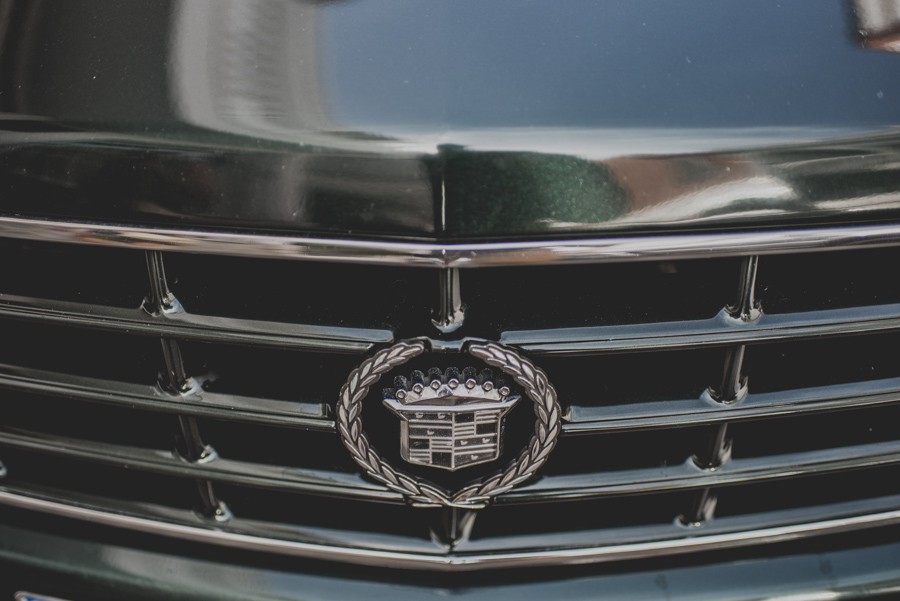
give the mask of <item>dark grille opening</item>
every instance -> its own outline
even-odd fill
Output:
[[[334,434],[219,420],[197,419],[204,442],[214,447],[220,456],[228,459],[282,466],[294,466],[303,468],[357,472],[358,468],[342,445],[339,437]]]
[[[467,325],[481,332],[491,332],[495,335],[508,330],[611,325],[689,320],[713,318],[725,305],[734,302],[737,293],[740,259],[705,260],[627,264],[462,270],[461,285],[464,297],[470,308]]]
[[[561,437],[541,473],[546,475],[579,473],[642,468],[657,468],[682,464],[697,450],[698,442],[705,439],[703,426],[687,428],[674,428],[622,433],[606,433],[590,435]]]
[[[203,387],[210,392],[302,402],[323,402],[333,403],[349,373],[361,360],[359,356],[269,349],[234,345],[215,345],[187,341],[180,344],[188,373],[195,376],[211,376]]]
[[[723,487],[716,490],[717,502],[716,517],[724,517],[804,507],[810,507],[900,494],[900,466],[889,466],[822,475],[778,480],[769,482]]]
[[[406,506],[371,502],[360,502],[272,491],[262,491],[255,489],[221,484],[216,487],[217,494],[225,501],[235,514],[242,518],[312,527],[364,532],[372,532],[428,539],[428,527],[438,510],[430,509],[411,511]]]
[[[495,505],[482,510],[476,520],[471,539],[559,532],[576,532],[594,529],[626,527],[630,526],[670,524],[691,502],[694,491],[684,491],[672,493],[626,496],[557,503],[550,508],[545,505]]]
[[[761,299],[763,310],[768,313],[799,312],[885,304],[900,303],[900,290],[892,275],[892,267],[900,262],[900,248],[881,249],[769,256],[760,258],[757,282],[757,296]]]
[[[0,453],[9,473],[3,480],[3,486],[34,486],[61,491],[63,497],[71,493],[98,496],[116,500],[150,503],[183,509],[193,509],[197,493],[196,483],[192,480],[121,468],[9,448],[0,445]]]
[[[874,443],[900,439],[900,404],[890,406],[787,417],[732,424],[728,429],[733,440],[733,457],[738,458],[773,455]]]
[[[3,258],[0,268],[0,293],[82,303],[91,303],[132,308],[140,306],[149,289],[148,275],[143,252],[139,251],[72,245],[9,240],[1,240],[0,245],[0,254]]]
[[[574,404],[586,406],[607,406],[631,403],[697,398],[708,386],[717,384],[721,378],[725,362],[725,350],[721,348],[706,349],[576,357],[558,357],[550,356],[534,358],[557,389],[561,405]]]
[[[188,312],[207,315],[302,324],[402,330],[406,324],[417,324],[417,333],[430,322],[429,309],[436,301],[437,276],[433,270],[409,268],[378,267],[298,261],[279,261],[176,254],[165,254],[167,278],[171,289]]]
[[[0,320],[3,342],[0,346],[0,363],[90,377],[155,385],[160,369],[163,365],[159,339],[154,338],[7,320]]]
[[[900,363],[896,360],[894,351],[900,344],[900,335],[893,333],[812,340],[787,343],[754,345],[748,348],[746,359],[750,376],[750,392],[761,393],[887,378],[900,377]]]
[[[172,415],[116,406],[13,392],[5,392],[5,401],[2,405],[2,427],[6,429],[31,431],[51,435],[160,450],[171,450],[175,447],[176,417]]]

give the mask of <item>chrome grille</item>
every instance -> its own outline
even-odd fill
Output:
[[[900,292],[884,272],[900,255],[897,247],[793,255],[733,256],[593,264],[444,269],[182,254],[174,251],[6,240],[0,307],[4,340],[0,363],[3,405],[0,454],[7,471],[0,484],[0,503],[208,542],[353,562],[439,569],[463,569],[598,561],[758,543],[883,525],[900,521],[900,405],[900,365],[890,359],[900,338]],[[558,388],[567,421],[558,447],[536,481],[499,496],[493,506],[475,513],[406,507],[400,495],[362,477],[337,437],[331,407],[348,372],[371,351],[401,338],[428,337],[437,349],[454,350],[466,339],[493,339],[520,349],[543,368]],[[463,323],[436,329],[454,320],[456,297],[466,305]]]

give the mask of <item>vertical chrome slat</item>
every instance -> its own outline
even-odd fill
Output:
[[[430,529],[431,538],[436,543],[449,550],[466,541],[470,538],[478,512],[474,510],[468,510],[454,507],[441,509],[439,514]]]
[[[168,313],[181,311],[181,305],[168,288],[162,254],[157,251],[146,251],[146,259],[150,281],[150,294],[144,305],[144,309],[152,314]],[[166,368],[165,376],[160,384],[171,393],[178,395],[190,392],[195,384],[185,368],[180,346],[177,340],[161,337],[162,352]],[[203,443],[196,420],[193,416],[178,415],[178,432],[176,438],[176,450],[188,462],[204,462],[214,459],[216,455],[213,448]],[[230,519],[231,515],[227,507],[217,498],[212,482],[205,480],[197,480],[200,511],[205,515],[220,521]]]
[[[723,372],[719,384],[708,388],[709,397],[722,404],[733,404],[746,396],[748,389],[748,381],[745,364],[746,345],[741,344],[730,347],[726,350]],[[755,287],[758,268],[758,256],[749,256],[744,259],[741,265],[737,298],[735,303],[726,307],[727,313],[736,320],[747,323],[758,319],[761,314],[761,308],[755,296]],[[699,468],[706,470],[715,470],[726,464],[731,458],[732,441],[728,436],[728,423],[724,422],[708,428],[708,436],[692,459]],[[678,517],[683,524],[694,526],[702,525],[714,516],[717,498],[711,488],[704,488],[696,495],[690,510]]]
[[[465,317],[465,307],[462,301],[459,269],[455,268],[439,270],[439,301],[437,309],[433,313],[432,323],[440,332],[445,334],[453,332],[463,325]]]

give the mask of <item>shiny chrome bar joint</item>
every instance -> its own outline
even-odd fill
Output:
[[[445,269],[513,265],[540,265],[662,260],[807,252],[854,248],[874,248],[900,244],[900,224],[860,225],[848,227],[824,227],[701,234],[681,234],[635,237],[614,237],[531,241],[453,243],[411,242],[353,239],[330,239],[293,236],[193,230],[108,224],[68,222],[7,216],[0,216],[0,237],[56,242],[224,255],[392,265],[413,265]]]
[[[177,395],[183,395],[191,392],[198,386],[186,371],[178,340],[163,336],[160,340],[166,371],[161,377],[160,385],[165,390]],[[196,418],[190,415],[179,414],[175,448],[177,453],[189,463],[206,463],[217,457],[214,449],[203,443]],[[160,252],[146,251],[146,259],[150,284],[149,302],[152,315],[176,312],[180,307],[175,298],[169,290],[166,279],[163,260]],[[220,521],[228,521],[232,516],[230,510],[216,495],[212,481],[199,479],[196,481],[200,513]]]
[[[751,322],[757,319],[761,314],[761,310],[759,302],[755,299],[755,286],[757,274],[759,257],[754,255],[745,257],[742,263],[738,289],[737,302],[727,307],[726,311],[735,318],[743,322]]]
[[[738,402],[748,394],[748,383],[744,367],[746,345],[739,344],[727,348],[722,378],[718,386],[708,387],[707,392],[716,401],[725,405],[730,405]],[[726,307],[725,311],[741,323],[748,323],[757,320],[761,315],[759,304],[755,299],[755,286],[758,263],[758,256],[744,257],[741,267],[736,303]],[[708,427],[707,435],[700,448],[691,458],[695,465],[701,469],[713,471],[721,469],[731,460],[732,441],[728,436],[728,422],[721,422]],[[696,493],[692,505],[687,513],[682,513],[677,518],[679,522],[692,527],[696,527],[706,523],[714,517],[717,504],[717,496],[712,488],[706,487]]]
[[[478,514],[476,510],[452,507],[441,509],[429,531],[432,541],[448,552],[460,544],[469,540]]]
[[[432,324],[443,334],[449,334],[460,328],[464,322],[466,308],[462,301],[460,275],[458,268],[450,268],[439,271],[439,301],[437,309],[433,313]]]
[[[150,315],[168,314],[177,313],[183,311],[181,304],[168,288],[162,253],[155,251],[146,251],[145,256],[149,274],[151,287],[150,294],[145,300],[143,307]]]

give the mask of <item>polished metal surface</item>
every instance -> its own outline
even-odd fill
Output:
[[[534,404],[535,419],[531,439],[505,466],[482,475],[452,491],[415,474],[399,470],[373,448],[364,428],[362,403],[383,375],[422,355],[427,350],[423,341],[401,341],[376,353],[351,371],[335,405],[338,431],[344,446],[357,464],[368,477],[405,496],[408,502],[418,507],[440,507],[462,509],[481,509],[500,496],[530,480],[546,462],[557,442],[561,429],[561,409],[554,386],[550,383],[545,372],[514,350],[492,343],[472,342],[465,349],[469,354],[513,379]],[[458,379],[452,372],[443,374],[435,367],[429,377],[428,386],[436,385],[436,391],[442,388],[444,376],[450,375],[445,392],[449,395],[453,393],[449,385],[454,379],[457,385],[476,391],[472,395],[475,399],[493,401],[484,404],[495,423],[495,432],[502,424],[499,414],[510,406],[509,388],[502,387],[495,393],[502,400],[493,402],[494,391],[483,381],[484,371],[479,376],[474,369],[466,368]],[[408,391],[403,385],[396,390],[397,396],[419,398],[422,394],[430,401],[433,392],[425,393],[425,376],[418,371]],[[407,407],[395,399],[388,398],[387,403],[392,411],[406,411]],[[454,468],[457,459],[449,456],[440,466]],[[421,460],[413,463],[437,467],[437,460],[432,464]],[[412,450],[408,446],[404,459],[410,460]],[[410,431],[401,431],[401,438],[409,438]],[[453,437],[444,432],[441,438]],[[479,463],[477,455],[471,464]]]
[[[395,379],[395,388],[385,388],[383,404],[400,418],[400,455],[407,462],[451,471],[495,460],[500,457],[505,429],[505,415],[521,400],[521,395],[511,395],[508,386],[496,387],[489,369],[478,374],[474,368],[450,368],[444,371],[434,367],[425,374],[416,370],[408,380],[402,376]]]
[[[678,524],[536,536],[511,537],[462,542],[458,548],[448,552],[429,541],[389,535],[376,535],[280,525],[236,518],[225,524],[205,520],[190,512],[141,504],[118,503],[106,508],[96,507],[90,499],[76,496],[60,497],[38,491],[1,486],[0,504],[90,521],[95,523],[198,542],[204,542],[245,549],[384,567],[446,571],[463,571],[513,567],[580,564],[731,548],[761,542],[769,543],[899,524],[898,497],[877,498],[864,502],[847,503],[717,520],[685,537],[684,528]]]
[[[738,402],[728,405],[718,402],[706,393],[695,399],[673,399],[607,407],[572,404],[566,404],[564,432],[583,433],[692,425],[784,416],[832,410],[893,404],[900,402],[900,378],[884,379],[763,393],[749,393]]]
[[[734,319],[723,310],[711,319],[607,326],[593,326],[577,328],[558,328],[535,330],[509,330],[501,334],[499,342],[521,348],[531,354],[592,354],[687,348],[796,340],[812,337],[883,332],[895,330],[900,326],[900,305],[892,304],[812,311],[798,313],[762,314],[753,322],[743,322]]]
[[[51,436],[35,432],[0,430],[0,445],[63,457],[67,457],[169,475],[193,478],[201,480],[256,486],[276,490],[329,495],[375,501],[402,502],[403,496],[380,485],[371,483],[356,474],[332,471],[299,468],[224,459],[209,451],[195,460],[189,460],[176,451],[157,450]],[[212,509],[219,505],[213,502]]]
[[[462,300],[460,277],[457,267],[441,270],[439,277],[439,302],[437,310],[433,314],[432,324],[443,334],[448,334],[453,332],[463,325],[465,317],[465,306]]]
[[[840,471],[898,464],[900,460],[900,442],[892,441],[760,457],[732,459],[722,428],[715,428],[711,442],[717,455],[699,459],[708,465],[698,465],[698,457],[687,457],[682,463],[658,467],[521,478],[513,485],[504,484],[502,495],[481,494],[496,503],[540,502],[702,488],[823,474]],[[447,493],[412,475],[402,475],[411,482],[398,486],[383,476],[376,479],[383,484],[370,483],[357,474],[237,461],[213,456],[201,461],[188,462],[171,451],[155,450],[45,435],[40,433],[2,429],[0,433],[0,443],[9,447],[171,475],[281,490],[385,501],[401,501],[404,495],[420,505],[458,505],[462,510],[485,502],[484,498],[465,504],[473,495],[449,497]],[[480,491],[486,482],[497,480],[493,473],[467,488]],[[385,467],[372,466],[372,472],[384,474]],[[533,474],[537,468],[525,465]]]
[[[136,548],[120,540],[79,540],[18,524],[0,524],[0,538],[7,542],[6,561],[0,567],[16,574],[39,567],[32,582],[23,582],[22,589],[47,590],[47,582],[53,582],[59,590],[90,593],[100,587],[116,587],[136,581],[150,598],[165,598],[176,585],[180,593],[204,601],[269,597],[290,601],[333,601],[337,599],[389,598],[395,601],[441,601],[449,597],[459,601],[491,601],[501,598],[529,601],[555,598],[592,600],[601,590],[606,598],[665,597],[667,601],[693,601],[703,596],[721,601],[771,601],[877,599],[896,593],[900,584],[896,568],[900,544],[874,532],[860,534],[865,542],[837,550],[821,544],[772,556],[759,555],[733,560],[730,553],[719,554],[700,564],[687,561],[673,561],[649,571],[582,568],[575,577],[562,579],[555,575],[498,579],[489,586],[474,586],[465,573],[442,578],[432,575],[404,580],[347,577],[359,572],[345,566],[342,570],[304,572],[297,559],[243,567],[231,561],[215,564],[205,558],[178,553],[182,541],[162,538],[162,545],[154,549]],[[92,573],[90,584],[82,586],[84,572]],[[33,556],[35,548],[43,551],[38,559]],[[89,532],[89,524],[78,529]]]
[[[300,400],[288,401],[210,392],[199,387],[178,395],[168,393],[159,386],[137,384],[107,379],[93,378],[0,364],[0,389],[98,402],[113,405],[226,420],[235,420],[303,429],[331,432],[335,431],[335,425],[325,404]],[[3,402],[16,402],[14,394],[3,395]]]
[[[31,240],[225,255],[390,265],[410,265],[441,268],[461,268],[523,265],[572,264],[701,258],[806,252],[858,248],[879,248],[900,244],[900,225],[891,224],[706,234],[662,235],[649,237],[440,244],[431,243],[330,239],[142,227],[0,217],[0,237]]]
[[[98,329],[167,336],[177,338],[221,343],[250,344],[267,347],[347,353],[363,353],[377,344],[390,343],[394,335],[388,330],[295,324],[238,319],[194,314],[186,311],[149,313],[142,308],[127,308],[57,301],[47,299],[0,294],[0,316],[63,325],[74,325]]]

